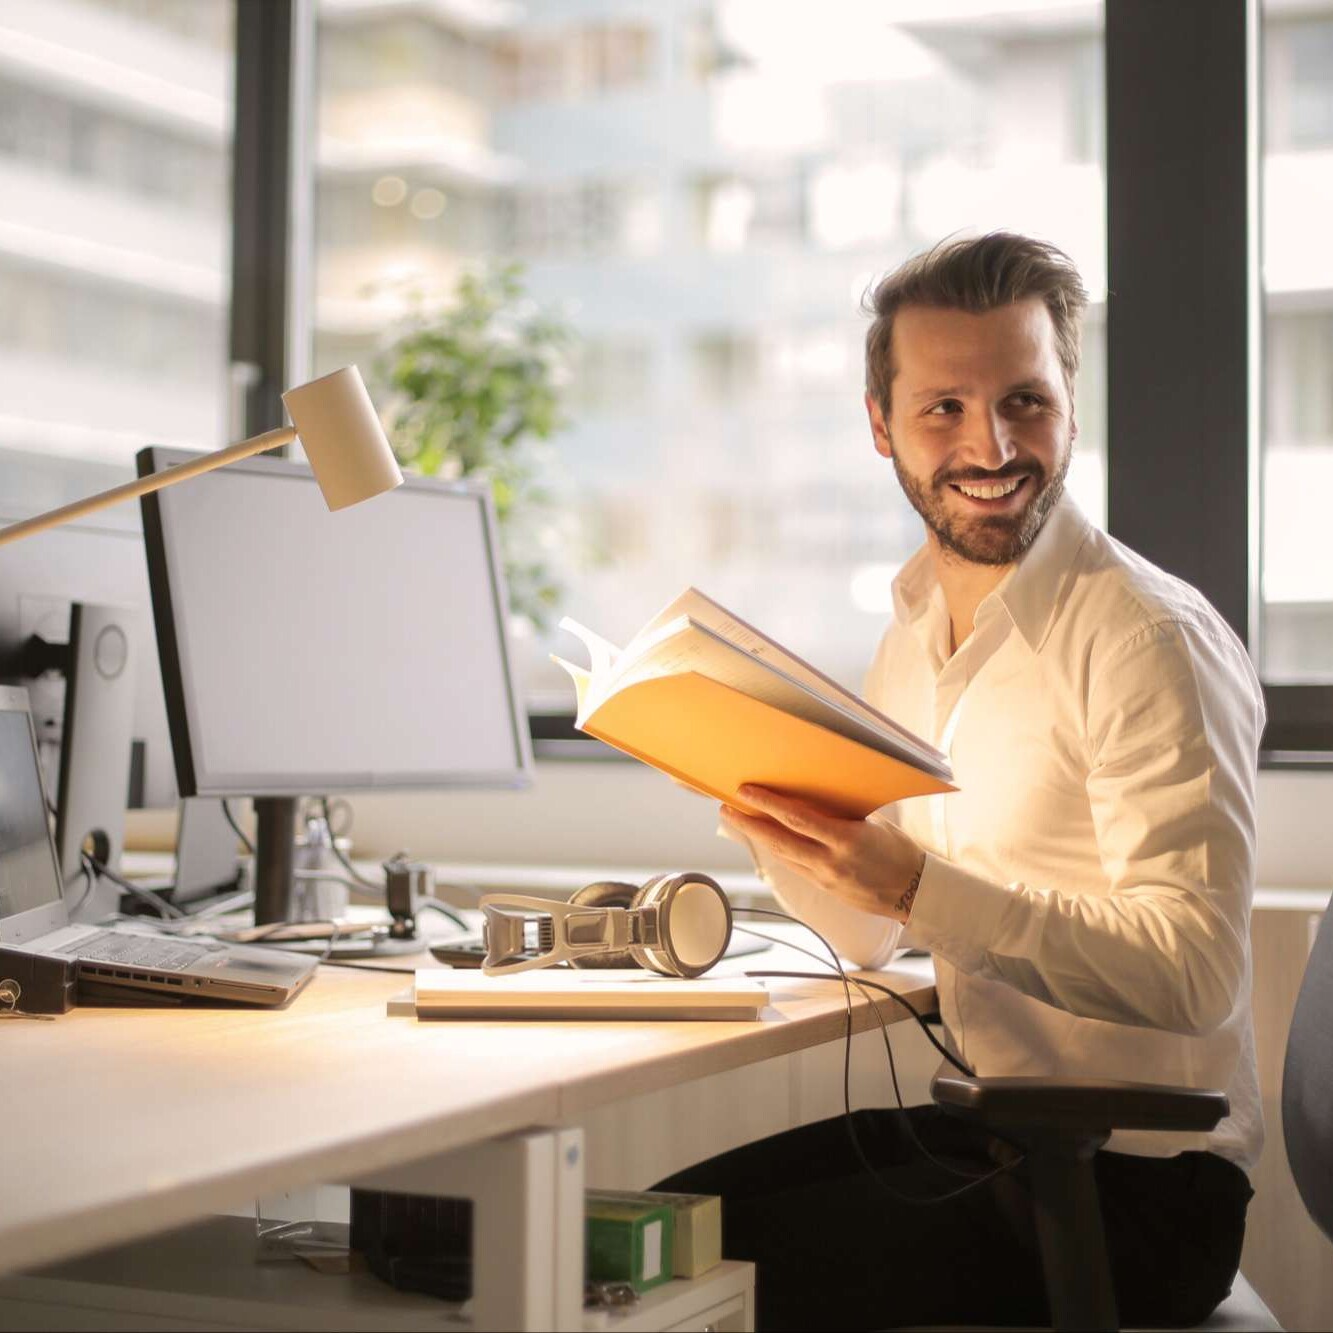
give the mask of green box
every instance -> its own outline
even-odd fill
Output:
[[[669,1280],[674,1276],[674,1211],[670,1205],[620,1199],[590,1194],[585,1201],[586,1233],[586,1272],[589,1280],[629,1282],[637,1292],[643,1293]]]
[[[604,1191],[589,1191],[589,1199],[671,1206],[673,1213],[673,1275],[678,1278],[695,1279],[722,1261],[722,1199],[718,1196],[656,1192]]]

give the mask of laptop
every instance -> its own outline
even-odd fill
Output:
[[[285,1003],[309,982],[318,960],[267,948],[231,945],[154,933],[119,924],[104,927],[69,922],[40,775],[36,737],[25,689],[0,686],[0,947],[76,959],[80,992],[102,997],[123,996],[126,1002],[202,999],[274,1006]]]

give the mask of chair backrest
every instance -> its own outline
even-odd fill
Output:
[[[1282,1094],[1282,1121],[1288,1159],[1296,1183],[1307,1210],[1326,1235],[1333,1239],[1333,906],[1329,906],[1319,927],[1302,982],[1286,1048]]]

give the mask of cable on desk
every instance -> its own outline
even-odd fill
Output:
[[[424,908],[435,911],[444,916],[468,936],[476,933],[476,929],[445,904],[434,898],[423,898],[414,899],[413,906],[414,913]]]
[[[177,919],[184,918],[186,914],[154,893],[144,889],[113,871],[103,863],[99,862],[84,850],[80,854],[82,863],[98,878],[104,878],[152,908],[160,917]]]
[[[330,918],[317,918],[309,921],[296,923],[287,921],[269,922],[267,933],[241,941],[224,939],[224,942],[249,946],[280,948],[293,944],[307,942],[299,939],[269,938],[294,924],[307,925],[326,925],[331,929],[323,952],[316,960],[317,965],[327,964],[330,960],[334,945],[339,938],[344,938],[342,931],[343,927],[337,920]]]
[[[384,885],[375,883],[358,872],[339,846],[333,829],[330,800],[326,795],[318,799],[325,823],[328,827],[330,846],[335,857],[360,888],[382,895],[385,891]],[[344,808],[351,809],[343,802]]]
[[[890,997],[909,1012],[930,1042],[945,1059],[967,1077],[975,1077],[974,1072],[961,1062],[933,1033],[923,1014],[901,994],[882,984],[866,981],[857,983],[879,991]],[[805,923],[788,914],[771,909],[734,907],[733,912],[737,913],[769,916],[799,925],[817,937],[834,957],[839,976],[843,975],[840,961],[826,940]],[[809,974],[770,972],[766,973],[746,973],[750,975],[806,977]],[[796,945],[790,945],[799,951],[823,961],[807,950]],[[758,934],[751,930],[746,933]],[[826,979],[822,976],[813,979]],[[781,944],[786,942],[772,941]]]
[[[231,809],[229,798],[221,798],[221,807],[225,818],[248,854],[254,857],[255,853],[255,847],[251,839],[240,826]]]
[[[355,882],[353,886],[386,897],[386,887],[367,878],[357,871],[339,846],[332,825],[331,803],[327,797],[320,797],[320,806],[325,822],[329,829],[330,846],[335,857]],[[472,928],[463,919],[435,898],[419,898],[412,904],[414,912],[423,906],[441,913],[462,931],[472,934]],[[343,806],[350,812],[350,807],[344,801]]]
[[[67,914],[71,918],[81,909],[92,893],[94,886],[93,874],[85,856],[81,853],[79,870],[75,876],[71,876],[63,885],[63,890],[67,893],[76,878],[83,878],[83,889],[77,901],[67,906]]]
[[[846,1020],[843,1071],[844,1114],[849,1140],[858,1159],[879,1188],[896,1201],[911,1205],[928,1206],[947,1202],[984,1185],[1022,1163],[1021,1157],[981,1174],[955,1167],[940,1160],[924,1146],[905,1113],[903,1119],[908,1135],[918,1150],[933,1164],[952,1174],[964,1176],[968,1183],[939,1195],[925,1197],[907,1194],[888,1184],[866,1154],[855,1126],[850,1092],[851,1049],[854,1022],[850,986],[881,990],[904,1005],[918,1020],[935,1046],[941,1046],[928,1031],[923,1018],[911,1003],[887,987],[848,976],[835,950],[819,932],[788,914],[769,909],[753,908],[732,908],[734,913],[760,915],[793,922],[807,929],[828,951],[834,971],[830,973],[802,973],[791,971],[746,971],[748,977],[788,977],[818,980],[841,980],[846,1002]],[[877,1004],[866,996],[880,1024],[888,1055],[893,1086],[899,1109],[906,1111],[899,1086],[885,1019]],[[792,948],[820,961],[810,950],[740,927],[749,933]],[[943,1052],[953,1064],[971,1075],[951,1053]]]

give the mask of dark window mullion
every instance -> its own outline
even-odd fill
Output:
[[[1108,458],[1108,526],[1114,537],[1201,590],[1243,639],[1249,630],[1249,424],[1250,414],[1246,37],[1250,0],[1106,0],[1108,298],[1107,303]]]
[[[280,393],[287,387],[287,333],[291,216],[293,44],[297,0],[236,0],[234,149],[232,231],[232,291],[230,353],[234,375],[241,375],[245,388],[244,419],[232,425],[248,436],[280,425],[284,419]]]
[[[1258,657],[1249,552],[1258,539],[1258,473],[1252,469],[1259,353],[1252,333],[1262,312],[1256,287],[1257,215],[1251,204],[1255,148],[1249,46],[1259,23],[1257,0],[1106,0],[1108,267],[1107,335],[1109,531],[1142,555],[1201,589]],[[1263,742],[1266,765],[1333,766],[1333,685],[1264,685],[1270,720]]]

